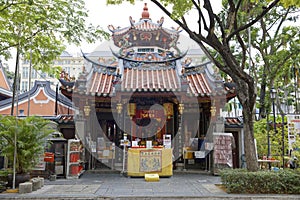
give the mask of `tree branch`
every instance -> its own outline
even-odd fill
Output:
[[[18,41],[17,43],[13,43],[9,44],[8,42],[9,45],[1,48],[0,51],[1,52],[8,50],[13,47],[17,47],[18,45]],[[43,29],[39,29],[41,30],[38,30],[29,36],[30,37],[25,38],[25,41],[28,41],[35,37],[37,34],[43,31]]]
[[[283,24],[285,22],[288,15],[290,11],[290,8],[288,8],[284,14],[283,18],[282,16],[281,19],[278,25],[274,35],[274,39],[279,33],[279,31],[280,31]],[[273,27],[272,25],[270,28]]]
[[[237,32],[241,32],[241,31],[245,30],[250,27],[257,22],[262,18],[275,6],[281,1],[279,0],[274,0],[270,5],[261,12],[261,14],[260,14],[253,20],[246,24],[242,26],[241,26],[230,34],[228,35],[227,39],[229,40],[235,35],[236,35]]]
[[[201,32],[198,34],[194,32],[185,24],[187,22],[180,22],[182,21],[175,19],[171,19],[176,23],[191,36],[192,35],[196,35],[198,36],[194,38],[198,38],[197,37],[199,38],[206,43],[207,41],[207,39],[201,35]],[[162,10],[167,16],[171,18],[171,14],[161,3],[156,0],[151,0],[151,2],[152,2]],[[199,39],[195,40],[195,41],[199,42]]]
[[[192,1],[197,10],[199,14],[199,22],[198,20],[199,28],[199,33],[201,33],[201,21],[203,22],[204,30],[208,30],[208,27],[202,11],[201,10],[201,9],[199,5],[200,5],[200,1],[198,0],[198,4],[193,0]]]
[[[24,1],[22,2],[14,3],[4,4],[7,6],[4,6],[4,7],[0,9],[0,12],[2,12],[9,8],[9,7],[18,5],[27,4],[28,4],[28,1]]]
[[[282,30],[282,28],[281,28],[289,13],[290,9],[289,7],[282,18],[281,16],[281,19],[278,25],[273,38],[275,38],[273,39],[277,38],[278,35],[280,30]],[[281,44],[276,46],[276,47],[273,45],[271,46],[270,53],[273,54],[279,49],[281,48],[282,44],[281,42]],[[273,27],[274,23],[270,26],[270,30]]]
[[[214,34],[215,26],[215,22],[214,15],[210,2],[210,0],[204,0],[204,6],[203,6],[208,12],[209,17],[210,25],[209,29],[207,31],[209,36],[210,36]]]
[[[239,31],[236,35],[238,41],[242,49],[242,58],[241,67],[244,71],[247,57],[246,59],[247,48],[240,34],[240,32]],[[237,6],[235,6],[233,2],[230,0],[231,4],[231,8],[233,11],[233,16],[232,16],[234,19],[233,26],[235,31],[238,27],[237,22],[238,21],[237,18],[237,14],[239,9],[241,5],[241,0],[238,1]],[[229,40],[226,40],[226,42],[229,42]]]

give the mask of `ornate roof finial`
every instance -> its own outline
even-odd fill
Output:
[[[142,14],[142,19],[149,19],[149,14],[148,10],[147,3],[145,3],[144,6]]]

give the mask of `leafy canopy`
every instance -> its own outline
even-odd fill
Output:
[[[53,60],[59,56],[65,48],[66,43],[78,45],[84,40],[90,43],[95,41],[103,37],[108,37],[108,35],[100,26],[94,27],[92,24],[86,25],[85,21],[88,16],[88,12],[85,8],[85,2],[82,0],[74,0],[70,1],[60,0],[9,0],[0,0],[0,55],[4,56],[6,60],[11,57],[10,49],[19,47],[20,52],[28,61],[30,58],[30,54],[32,54],[32,63],[35,69],[54,73],[57,71],[51,68]]]

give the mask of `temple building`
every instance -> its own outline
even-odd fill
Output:
[[[213,132],[225,132],[223,119],[219,128],[221,110],[226,102],[236,96],[234,84],[224,82],[217,69],[197,44],[182,34],[180,29],[172,28],[168,29],[163,26],[164,18],[153,23],[146,3],[141,17],[137,22],[130,17],[129,20],[130,26],[121,29],[110,25],[108,27],[112,34],[112,39],[102,44],[93,52],[87,55],[83,55],[85,59],[84,69],[78,78],[72,81],[65,81],[62,74],[60,91],[67,97],[73,101],[74,108],[78,111],[74,117],[75,121],[76,133],[91,156],[88,161],[91,168],[105,165],[111,168],[117,168],[121,166],[125,169],[132,165],[123,154],[125,148],[148,148],[148,144],[153,148],[167,148],[172,149],[172,162],[177,166],[191,158],[195,158],[193,162],[189,162],[186,164],[199,163],[200,168],[207,169],[212,160],[207,158],[209,154],[209,147],[204,149],[204,141],[210,141]],[[241,124],[235,118],[225,124],[230,128],[230,123]],[[237,135],[235,143],[240,143],[241,138]],[[191,152],[198,152],[197,155],[190,155]],[[148,154],[141,154],[141,159]],[[198,155],[201,149],[204,154]]]

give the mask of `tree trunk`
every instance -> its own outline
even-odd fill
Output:
[[[230,76],[236,85],[236,90],[237,96],[239,100],[243,107],[244,133],[245,137],[244,138],[245,155],[246,159],[247,169],[250,171],[258,171],[258,166],[257,157],[255,149],[254,138],[253,119],[254,117],[253,112],[256,100],[256,93],[255,86],[253,78],[247,73],[243,69],[243,64],[239,63],[235,57],[231,52],[230,46],[226,42],[226,44],[220,42],[216,36],[212,34],[207,36],[207,44],[215,49],[219,53],[223,59],[222,62],[220,62],[210,55],[210,57],[218,68]],[[190,37],[200,45],[205,52],[209,55],[209,50],[203,44],[198,36],[190,32]]]
[[[239,78],[235,77],[236,78],[237,90],[237,96],[239,100],[243,107],[243,117],[244,137],[244,141],[245,153],[247,169],[250,171],[257,171],[258,169],[257,155],[255,147],[254,138],[254,126],[253,128],[254,122],[254,107],[256,99],[255,89],[254,86],[253,79],[249,78],[246,82]]]
[[[250,171],[257,171],[258,169],[258,165],[257,158],[256,154],[257,154],[255,147],[254,139],[253,120],[253,111],[252,113],[250,109],[243,109],[244,130],[244,141],[245,153],[247,169]]]

